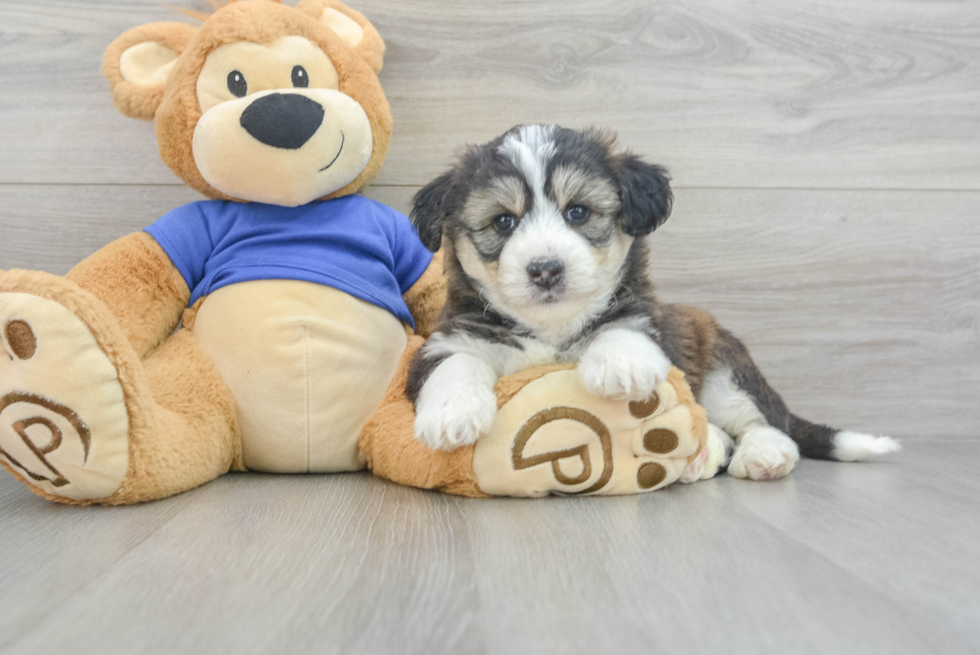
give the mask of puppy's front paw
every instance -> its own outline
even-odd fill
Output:
[[[497,410],[497,399],[493,389],[497,377],[486,363],[467,355],[458,355],[451,357],[438,366],[424,385],[416,403],[415,434],[418,440],[432,449],[451,450],[474,443],[480,435],[490,430]]]
[[[643,334],[626,329],[613,329],[599,335],[586,350],[578,366],[578,370],[583,383],[591,394],[619,399],[644,400],[650,397],[657,386],[665,381],[670,369],[670,362],[659,346]]]
[[[729,472],[733,477],[756,480],[776,479],[786,476],[794,467],[800,458],[798,446],[789,436],[774,428],[767,426],[749,430],[741,439],[729,467]]]
[[[496,397],[491,391],[472,389],[469,394],[455,393],[447,393],[432,397],[425,403],[419,403],[414,425],[416,438],[430,448],[440,450],[451,450],[476,442],[480,435],[489,431],[495,417],[497,406]]]

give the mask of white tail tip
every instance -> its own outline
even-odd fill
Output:
[[[873,435],[850,431],[840,431],[834,437],[833,457],[838,460],[848,462],[860,461],[901,450],[900,442],[888,436],[877,437]]]

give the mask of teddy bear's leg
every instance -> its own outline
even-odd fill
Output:
[[[430,450],[415,438],[413,405],[405,396],[408,362],[424,340],[414,337],[379,409],[361,432],[360,447],[374,473],[402,484],[470,496],[540,496],[550,494],[626,494],[653,491],[680,479],[690,464],[697,462],[697,476],[702,477],[707,464],[699,456],[708,442],[709,429],[704,409],[697,405],[682,373],[675,368],[647,402],[629,402],[596,397],[586,391],[576,371],[569,366],[542,367],[503,378],[497,383],[498,412],[492,428],[474,444],[449,451]]]
[[[187,306],[191,293],[179,272],[162,249],[149,234],[138,232],[123,237],[107,245],[75,266],[65,277],[100,300],[115,318],[138,357],[142,358],[172,334]]]
[[[0,462],[38,494],[53,500],[74,504],[124,504],[159,498],[199,485],[227,470],[235,461],[237,439],[232,397],[205,355],[198,350],[190,334],[182,331],[158,348],[143,363],[118,322],[103,302],[71,281],[44,273],[8,272],[0,275]]]
[[[152,413],[153,429],[142,434],[140,440],[130,445],[131,465],[130,474],[118,491],[104,502],[108,504],[128,504],[161,498],[197,487],[233,469],[243,470],[240,438],[232,395],[212,362],[200,349],[190,330],[181,329],[143,362],[150,399],[148,410]]]
[[[362,429],[359,446],[368,466],[374,474],[405,485],[442,491],[459,495],[482,497],[489,496],[477,486],[473,468],[473,445],[450,451],[433,451],[416,439],[414,433],[414,409],[405,392],[410,364],[415,353],[424,343],[423,337],[415,336],[409,338],[404,354],[384,398],[378,408]]]

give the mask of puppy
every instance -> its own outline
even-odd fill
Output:
[[[853,461],[898,449],[895,440],[814,425],[792,414],[758,369],[743,344],[705,312],[691,307],[658,303],[650,280],[647,237],[669,217],[673,199],[666,170],[616,148],[614,134],[598,130],[577,131],[552,125],[517,126],[489,143],[467,149],[456,166],[424,187],[414,198],[411,218],[424,244],[432,251],[444,246],[450,293],[437,330],[413,360],[407,391],[416,408],[415,432],[419,440],[435,449],[451,449],[472,443],[490,429],[496,410],[495,383],[499,377],[539,365],[573,361],[589,393],[621,399],[645,400],[665,378],[672,363],[684,371],[711,424],[708,450],[683,475],[684,482],[711,477],[727,463],[733,444],[737,444],[728,469],[733,476],[761,480],[787,475],[801,456]]]

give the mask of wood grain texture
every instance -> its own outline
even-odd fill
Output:
[[[906,0],[755,2],[751,0],[702,0],[696,3],[663,0],[459,2],[448,0],[365,0],[356,3],[376,24],[390,46],[382,79],[395,113],[395,138],[379,184],[422,184],[442,170],[452,150],[467,142],[481,142],[520,122],[558,122],[572,127],[600,123],[619,130],[626,145],[671,167],[680,186],[980,189],[980,9],[975,2]],[[156,0],[4,0],[0,3],[2,96],[0,100],[0,182],[99,183],[171,183],[176,180],[157,158],[152,126],[116,115],[99,68],[102,51],[120,32],[144,22],[185,19]],[[174,3],[208,10],[201,0]]]
[[[976,437],[980,414],[976,398],[980,383],[980,256],[980,223],[977,219],[980,192],[939,192],[680,189],[677,193],[674,215],[652,238],[654,273],[662,300],[701,305],[746,342],[769,379],[799,414],[839,426],[909,438]],[[5,185],[6,240],[0,242],[0,268],[36,268],[60,274],[103,244],[146,225],[170,209],[197,197],[184,187]],[[372,187],[367,195],[407,212],[416,187]]]
[[[75,508],[55,506],[33,496],[9,476],[0,477],[0,580],[0,651],[7,653],[266,653],[270,652],[472,654],[636,652],[829,653],[972,653],[980,644],[977,567],[971,546],[980,536],[980,525],[968,500],[980,493],[980,483],[948,460],[973,461],[980,455],[980,441],[918,443],[890,464],[844,465],[805,461],[789,479],[766,484],[722,478],[643,496],[598,499],[466,500],[400,487],[363,474],[324,476],[230,475],[186,495],[134,508]]]
[[[819,462],[807,467],[807,474],[793,477],[787,494],[767,494],[750,485],[732,485],[725,488],[725,495],[775,527],[801,541],[818,553],[878,589],[884,596],[912,608],[925,621],[948,625],[957,633],[977,645],[980,641],[980,569],[968,563],[974,556],[980,520],[974,508],[980,491],[974,458],[977,442],[910,443],[900,460],[886,466],[861,467]]]

